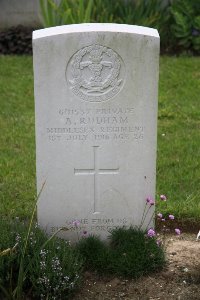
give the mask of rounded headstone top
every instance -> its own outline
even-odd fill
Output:
[[[157,30],[152,28],[140,26],[123,24],[103,23],[86,23],[82,24],[75,24],[59,26],[42,29],[34,31],[33,32],[33,39],[37,39],[55,35],[72,33],[91,32],[107,32],[126,33],[130,33],[134,34],[150,36],[154,37],[159,38],[159,35]]]

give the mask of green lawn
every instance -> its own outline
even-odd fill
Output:
[[[200,57],[186,57],[174,58],[172,57],[162,57],[160,63],[160,76],[159,99],[158,130],[158,144],[157,177],[157,194],[163,193],[167,195],[169,199],[168,206],[168,212],[173,213],[180,218],[194,219],[200,222]]]
[[[200,57],[161,57],[160,64],[159,114],[158,119],[158,149],[157,172],[157,197],[161,194],[166,194],[169,200],[164,212],[169,212],[182,219],[200,221]],[[32,57],[6,56],[0,56],[0,126],[1,130],[0,141],[0,209],[1,215],[7,215],[17,217],[29,217],[35,202],[36,189],[35,184],[35,152],[34,129],[34,107],[33,82]],[[157,210],[163,210],[162,206],[158,203]]]

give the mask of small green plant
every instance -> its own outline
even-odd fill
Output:
[[[112,265],[113,271],[120,275],[136,278],[148,274],[152,272],[161,270],[165,264],[165,254],[163,249],[161,245],[158,245],[155,235],[150,235],[149,230],[147,235],[145,232],[136,228],[131,227],[128,229],[123,228],[113,231],[111,237],[111,245],[113,253],[112,260]]]
[[[171,11],[173,18],[173,23],[171,26],[171,32],[174,38],[174,42],[178,42],[179,47],[181,47],[186,50],[191,50],[200,53],[200,2],[196,0],[177,0],[172,2]]]
[[[155,200],[150,196],[149,195],[146,199],[146,204],[143,212],[142,219],[140,224],[139,229],[143,228],[144,225],[147,217],[150,212],[151,214],[149,221],[148,219],[148,223],[149,224],[145,225],[145,231],[147,231],[147,235],[150,237],[156,237],[156,232],[151,227],[149,230],[149,225],[151,224],[153,219],[155,220],[155,209],[152,214],[151,209],[155,204]],[[165,246],[165,236],[166,232],[168,232],[172,230],[173,225],[173,221],[175,218],[175,216],[171,214],[164,214],[160,212],[156,215],[157,226],[159,223],[159,228],[160,228],[163,234],[163,236],[162,240],[157,240],[157,243],[162,245]],[[160,206],[166,210],[168,205],[168,200],[166,196],[167,195],[162,194],[159,198],[160,198]],[[176,235],[180,235],[182,231],[178,228],[173,228],[175,232]]]
[[[28,273],[28,277],[33,288],[33,295],[42,299],[67,299],[74,291],[80,283],[82,270],[82,261],[79,256],[79,255],[70,245],[68,241],[65,241],[55,237],[52,240],[47,242],[45,246],[39,249],[34,255],[34,260],[30,260],[30,265]],[[32,241],[29,254],[35,252],[35,243],[37,243],[37,239],[38,235],[37,236],[31,235]]]
[[[33,223],[35,213],[38,200],[45,184],[44,183],[39,194],[29,222],[28,227],[20,223],[16,224],[12,222],[4,226],[5,220],[3,220],[2,226],[5,231],[3,236],[5,239],[1,240],[0,259],[0,289],[5,297],[8,299],[22,300],[26,294],[24,290],[32,289],[32,293],[41,299],[56,299],[55,297],[62,298],[63,294],[66,297],[76,288],[80,281],[80,277],[82,265],[82,261],[79,257],[78,253],[70,247],[69,243],[57,238],[56,235],[60,230],[68,230],[68,228],[59,228],[52,236],[48,237],[44,232],[40,230],[38,226]],[[15,245],[11,247],[7,246]]]
[[[83,258],[84,258],[85,262],[85,269],[88,269],[93,271],[98,270],[99,273],[105,273],[108,271],[110,262],[109,259],[109,250],[105,243],[102,241],[96,236],[89,235],[88,237],[80,239],[80,240],[77,245],[77,248]]]
[[[8,299],[16,300],[20,300],[24,299],[25,295],[30,293],[40,299],[57,299],[54,297],[59,297],[59,299],[65,296],[65,300],[76,289],[80,282],[83,262],[79,254],[70,246],[69,242],[59,239],[55,235],[49,238],[44,232],[40,230],[37,224],[33,224],[27,239],[27,226],[18,221],[7,221],[5,220],[1,222],[1,229],[5,229],[3,236],[0,240],[1,244],[0,255],[0,298],[4,296]]]
[[[98,271],[100,273],[109,273],[135,278],[145,275],[158,270],[162,269],[165,264],[165,235],[170,229],[165,225],[165,221],[173,222],[175,218],[174,215],[170,214],[164,217],[164,214],[158,213],[156,217],[159,221],[163,223],[162,230],[162,238],[160,238],[153,228],[149,228],[153,218],[155,218],[155,211],[151,212],[152,207],[155,205],[155,200],[150,196],[146,198],[146,203],[142,217],[140,226],[127,228],[123,227],[112,230],[110,236],[110,243],[106,244],[99,239],[98,237],[92,236],[80,240],[77,246],[78,250],[85,259],[85,268]],[[167,197],[164,195],[160,195],[160,202],[164,203],[167,207]],[[179,228],[174,228],[175,234],[180,236],[181,232]]]
[[[165,264],[165,255],[162,246],[157,244],[156,238],[154,236],[150,236],[143,231],[137,228],[130,227],[129,229],[121,228],[113,230],[110,236],[110,243],[106,244],[98,239],[100,238],[92,236],[83,239],[78,243],[77,247],[81,254],[85,259],[85,268],[99,272],[99,273],[121,275],[126,277],[137,278],[143,275],[162,269]]]
[[[7,295],[11,294],[12,290],[13,290],[13,286],[17,281],[17,276],[18,272],[19,264],[17,257],[17,252],[16,245],[17,243],[15,237],[16,236],[15,231],[21,232],[21,226],[20,226],[18,221],[16,219],[16,222],[6,220],[5,218],[1,218],[0,221],[1,234],[0,235],[0,299],[1,297],[1,291],[3,288],[4,292],[3,294],[7,296]]]

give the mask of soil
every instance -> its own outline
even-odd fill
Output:
[[[79,292],[73,297],[73,300],[155,300],[200,300],[200,240],[196,241],[196,234],[183,234],[179,236],[168,236],[165,243],[167,258],[167,264],[165,268],[158,273],[151,274],[151,275],[142,277],[136,280],[113,277],[113,276],[101,277],[94,273],[85,272],[84,277],[84,281]]]

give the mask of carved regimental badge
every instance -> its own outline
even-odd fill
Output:
[[[118,54],[110,48],[101,45],[93,44],[95,45],[88,46],[81,49],[73,55],[69,62],[67,66],[66,73],[67,80],[73,93],[82,99],[86,101],[95,102],[100,102],[105,101],[115,96],[121,89],[123,85],[124,77],[124,65],[122,60]]]

